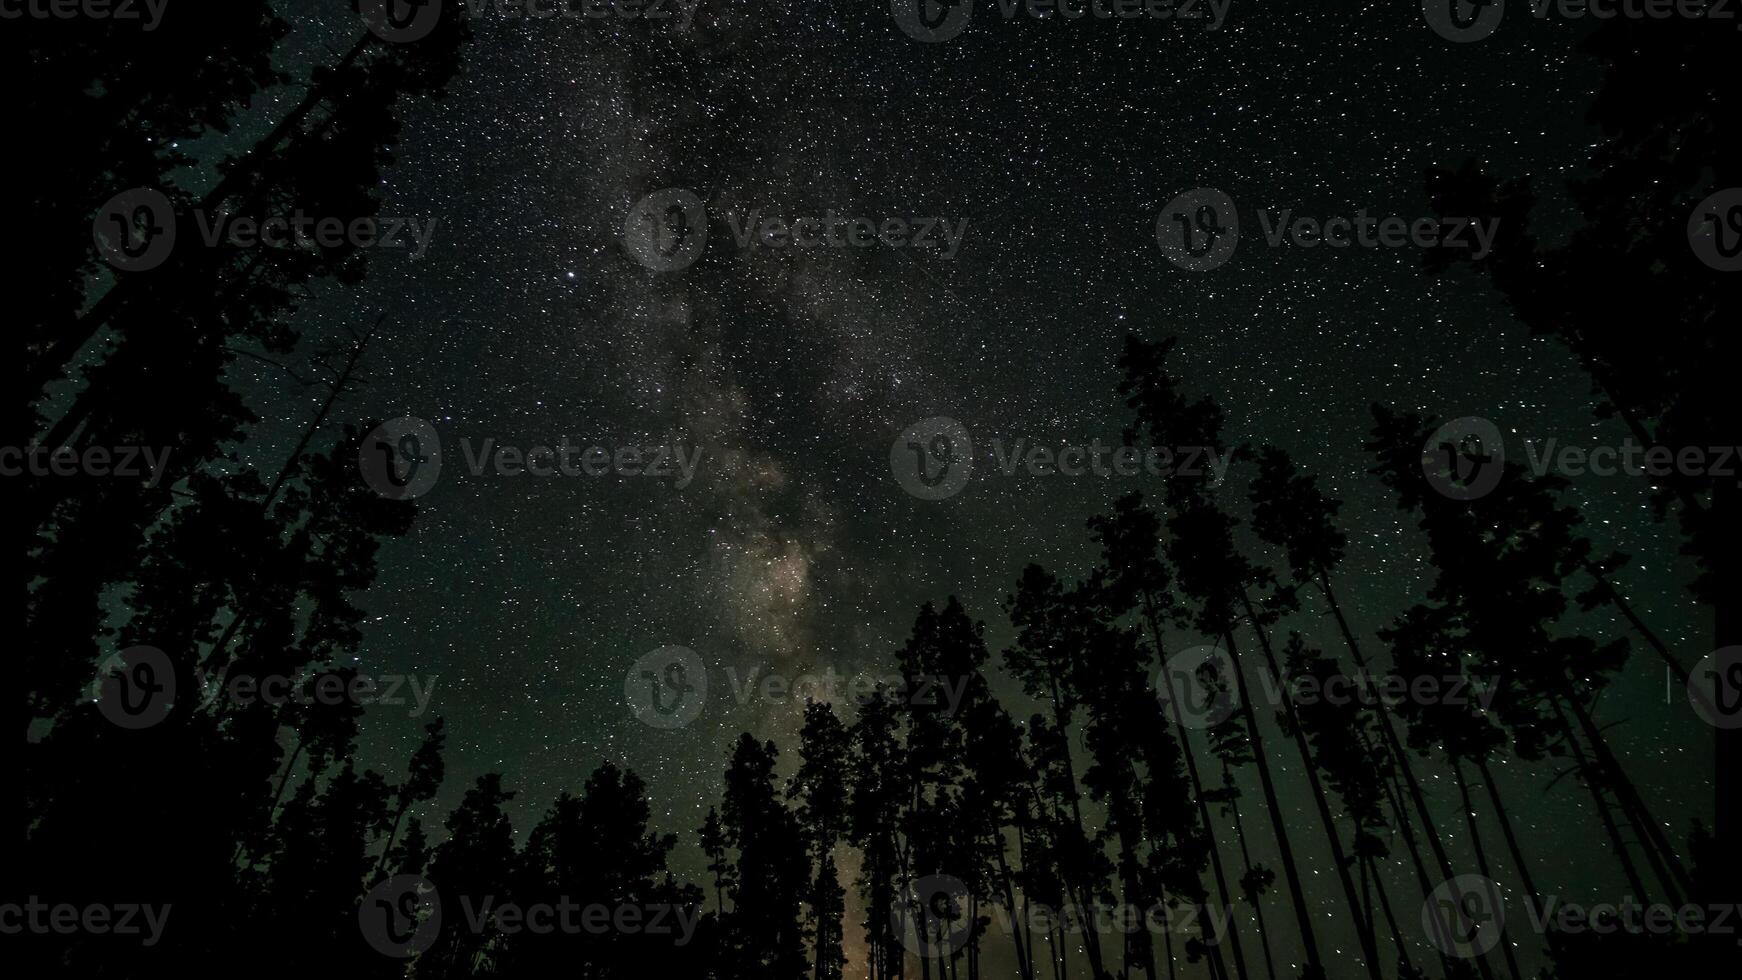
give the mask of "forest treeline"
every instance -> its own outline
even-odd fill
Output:
[[[719,800],[701,827],[655,829],[641,778],[608,760],[517,836],[502,776],[483,776],[444,817],[430,811],[445,778],[440,720],[391,779],[356,758],[363,708],[346,699],[180,701],[158,723],[129,730],[105,717],[92,685],[117,651],[144,645],[164,652],[175,690],[193,692],[206,674],[349,679],[381,544],[409,531],[417,504],[383,497],[361,479],[357,458],[369,421],[345,422],[344,397],[366,378],[373,313],[337,344],[300,337],[295,314],[315,297],[362,282],[372,256],[353,242],[303,248],[181,247],[149,274],[109,269],[91,229],[119,191],[148,186],[166,195],[189,243],[195,211],[265,218],[299,208],[348,220],[375,216],[408,104],[441,97],[460,66],[468,22],[454,14],[416,44],[392,44],[368,29],[299,78],[272,60],[289,29],[266,0],[229,0],[143,36],[99,19],[5,33],[8,59],[33,73],[20,107],[23,131],[61,134],[33,144],[24,210],[31,249],[16,256],[27,390],[8,444],[53,452],[151,446],[165,463],[155,479],[24,475],[4,481],[23,529],[23,633],[12,649],[25,732],[8,807],[22,838],[4,872],[6,902],[144,904],[171,909],[152,945],[81,922],[6,936],[8,959],[26,973],[124,977],[226,965],[260,975],[466,976],[564,970],[579,976],[974,978],[1013,968],[1019,978],[1522,978],[1529,969],[1509,940],[1479,951],[1462,892],[1446,914],[1455,934],[1424,945],[1422,907],[1462,875],[1501,881],[1534,903],[1557,887],[1518,832],[1493,770],[1506,758],[1570,778],[1589,800],[1591,863],[1608,862],[1640,901],[1714,906],[1739,900],[1736,731],[1715,729],[1715,822],[1660,812],[1615,744],[1598,698],[1632,658],[1660,662],[1686,682],[1694,660],[1662,641],[1619,582],[1626,563],[1567,501],[1567,482],[1507,462],[1492,493],[1458,500],[1423,458],[1459,461],[1436,419],[1374,405],[1366,446],[1372,473],[1417,530],[1432,584],[1370,636],[1348,622],[1346,604],[1369,585],[1346,570],[1338,504],[1284,447],[1226,445],[1218,402],[1187,387],[1175,341],[1134,337],[1113,353],[1131,446],[1216,448],[1254,464],[1245,493],[1185,474],[1119,500],[1083,525],[1099,560],[1078,579],[1031,565],[1014,580],[1002,609],[1015,639],[993,652],[979,620],[954,599],[922,608],[894,662],[907,683],[949,677],[963,694],[949,705],[883,696],[852,706],[809,703],[791,760],[746,733],[724,758]],[[1565,346],[1587,370],[1600,413],[1647,446],[1731,445],[1738,294],[1687,250],[1687,215],[1713,188],[1742,186],[1728,141],[1742,128],[1726,40],[1690,21],[1606,25],[1591,36],[1607,75],[1592,112],[1603,136],[1571,194],[1582,223],[1564,241],[1538,238],[1533,188],[1471,165],[1426,177],[1441,212],[1500,219],[1487,254],[1433,253],[1427,272],[1493,288],[1523,324]],[[1680,540],[1716,649],[1738,644],[1738,489],[1708,474],[1676,473],[1653,487],[1658,520]],[[1684,974],[1735,966],[1737,945],[1718,936],[1551,931],[1512,939],[1545,948],[1555,977]],[[237,449],[264,427],[231,378],[239,360],[281,364],[307,357],[318,404],[277,466],[244,466]],[[1426,700],[1342,703],[1262,692],[1361,676],[1484,679],[1494,696],[1487,706]],[[1109,907],[1155,910],[1183,928],[1082,931],[1043,913]],[[708,856],[702,881],[680,881],[669,864],[681,831]],[[1200,671],[1163,671],[1181,635],[1217,650]],[[1313,820],[1285,820],[1278,768],[1308,792]],[[202,136],[241,144],[214,166],[179,149]],[[1230,708],[1202,726],[1175,708],[1205,693]],[[1039,710],[1020,717],[993,694],[1008,680]],[[267,91],[296,93],[250,135]],[[1354,931],[1356,948],[1334,953],[1326,916]],[[1308,876],[1300,852],[1329,852],[1330,875]],[[578,926],[538,930],[535,909]],[[1436,808],[1430,787],[1450,784],[1460,796]]]

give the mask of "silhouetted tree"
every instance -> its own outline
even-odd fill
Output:
[[[726,775],[720,823],[725,845],[736,853],[727,893],[732,908],[721,915],[722,943],[718,972],[722,977],[747,979],[798,980],[807,972],[803,936],[802,898],[807,886],[805,845],[794,817],[777,792],[774,769],[778,751],[772,742],[759,743],[747,733],[738,739]]]
[[[1589,37],[1588,48],[1605,66],[1604,80],[1589,117],[1602,131],[1589,155],[1590,169],[1570,184],[1580,223],[1561,244],[1547,245],[1535,219],[1536,196],[1527,180],[1500,181],[1473,165],[1429,173],[1428,191],[1442,213],[1499,218],[1498,234],[1487,254],[1430,253],[1430,269],[1465,260],[1488,276],[1526,326],[1563,342],[1591,375],[1600,417],[1615,418],[1638,444],[1669,448],[1726,446],[1735,443],[1731,390],[1740,341],[1728,325],[1742,320],[1742,295],[1690,249],[1688,231],[1698,205],[1716,190],[1742,186],[1742,172],[1728,146],[1742,116],[1742,95],[1727,62],[1728,42],[1702,18],[1672,18],[1648,22],[1604,24]],[[1713,611],[1713,649],[1742,644],[1742,615],[1732,597],[1742,593],[1742,492],[1730,474],[1677,466],[1651,484],[1658,516],[1675,512],[1689,553],[1702,569],[1692,592]],[[1724,867],[1706,880],[1721,883],[1722,902],[1742,900],[1742,728],[1716,729],[1715,834],[1723,844],[1710,852]],[[1651,323],[1649,342],[1643,342],[1637,324]]]
[[[810,931],[816,980],[841,977],[844,967],[841,925],[844,912],[844,894],[839,883],[834,850],[847,831],[846,774],[850,744],[849,734],[829,704],[814,702],[806,703],[798,750],[801,763],[788,790],[797,822],[807,836],[811,877],[808,893]]]

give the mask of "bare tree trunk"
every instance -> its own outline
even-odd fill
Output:
[[[994,847],[1000,879],[1006,903],[1012,918],[1012,938],[1021,980],[1035,980],[1025,948],[1023,923],[1017,920],[1017,909],[1012,875],[1005,856],[1004,842],[1001,831]],[[1019,848],[1022,831],[1018,826]]]
[[[1247,896],[1253,908],[1268,980],[1278,980],[1268,937],[1268,932],[1263,913],[1261,895],[1254,893]],[[1239,808],[1238,795],[1230,795],[1229,804],[1244,869],[1249,876],[1252,872],[1253,866]],[[1224,785],[1231,789],[1235,786],[1231,768],[1224,762]]]
[[[1384,886],[1380,871],[1369,857],[1365,862],[1366,866],[1366,873],[1370,875],[1373,887],[1377,895],[1377,902],[1387,922],[1390,934],[1400,962],[1404,969],[1413,972],[1414,966],[1394,912]]]
[[[1302,762],[1324,832],[1331,850],[1344,897],[1357,926],[1357,937],[1361,944],[1365,969],[1371,980],[1383,980],[1370,915],[1363,907],[1351,877],[1348,859],[1304,731],[1297,718],[1292,697],[1263,627],[1249,598],[1242,589],[1241,599],[1249,621],[1255,632],[1290,725],[1292,737]]]
[[[1381,731],[1403,778],[1423,833],[1435,858],[1443,880],[1451,880],[1455,874],[1442,838],[1426,802],[1425,797],[1406,748],[1393,726],[1391,711],[1382,699],[1376,699]],[[1330,608],[1358,669],[1365,675],[1370,671],[1358,643],[1337,601],[1328,573],[1321,573],[1318,583],[1322,594]],[[1484,980],[1493,980],[1493,970],[1485,955],[1475,957],[1477,967]],[[1425,898],[1433,889],[1426,875],[1425,868],[1418,867]],[[1406,839],[1411,839],[1407,820],[1400,818],[1400,826],[1405,828]],[[1449,974],[1451,967],[1449,960],[1441,956]]]
[[[1652,815],[1619,761],[1607,744],[1607,740],[1582,702],[1575,696],[1569,695],[1566,700],[1571,711],[1590,744],[1599,767],[1615,794],[1624,814],[1642,837],[1640,844],[1656,875],[1665,887],[1665,893],[1672,905],[1680,907],[1684,896],[1693,890],[1692,881],[1663,831],[1662,826]]]
[[[1056,676],[1052,680],[1052,711],[1054,723],[1062,743],[1063,758],[1070,795],[1071,813],[1076,833],[1075,842],[1086,839],[1076,778],[1068,728],[1062,720],[1062,698]],[[1084,945],[1093,980],[1101,980],[1104,969],[1099,937],[1092,929],[1086,931]],[[1063,875],[1067,890],[1082,911],[1088,912],[1093,895],[1084,893],[1081,881],[1073,881],[1072,875]]]
[[[1237,932],[1231,916],[1234,905],[1196,759],[1182,715],[1175,712],[1175,730],[1186,765],[1195,800],[1208,842],[1213,874],[1223,908],[1229,911],[1228,935],[1239,978],[1245,980],[1249,976]],[[1170,673],[1165,669],[1166,653],[1154,598],[1146,592],[1143,597],[1144,616],[1153,638],[1158,662],[1164,665],[1160,672],[1170,703],[1179,704]],[[1215,966],[1225,973],[1225,966],[1222,962],[1220,936],[1218,942],[1208,945],[1205,955],[1215,960]],[[1198,905],[1200,927],[1203,922],[1205,909]]]
[[[1563,735],[1573,753],[1579,777],[1585,783],[1595,802],[1597,812],[1613,844],[1616,855],[1629,884],[1641,902],[1649,901],[1649,895],[1627,849],[1626,842],[1613,818],[1601,778],[1587,757],[1576,733],[1568,720],[1558,699],[1551,699],[1558,717]]]
[[[1451,762],[1460,792],[1471,844],[1482,876],[1490,881],[1494,880],[1482,841],[1466,778],[1459,757],[1451,756]],[[1516,980],[1523,980],[1511,943],[1502,930],[1500,946],[1510,974]]]
[[[1618,587],[1607,578],[1594,562],[1588,559],[1583,563],[1587,573],[1591,575],[1604,595],[1608,604],[1615,608],[1668,666],[1682,684],[1686,685],[1689,678],[1688,671],[1638,615],[1629,602],[1621,594]]]
[[[1252,745],[1254,758],[1279,851],[1279,859],[1282,864],[1309,971],[1324,973],[1324,967],[1311,921],[1310,910],[1264,748],[1262,735],[1258,728],[1249,688],[1240,661],[1231,625],[1224,629],[1224,638],[1231,656],[1241,707]]]
[[[1473,761],[1486,786],[1488,795],[1502,830],[1503,836],[1523,887],[1535,907],[1539,909],[1544,908],[1540,895],[1518,842],[1509,814],[1503,803],[1499,789],[1485,757],[1478,757]]]

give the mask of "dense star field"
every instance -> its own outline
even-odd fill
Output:
[[[1589,977],[1604,963],[1704,971],[1736,960],[1736,941],[1681,927],[1611,938],[1535,922],[1541,904],[1719,906],[1738,898],[1723,725],[1734,716],[1736,476],[1722,471],[1737,289],[1728,236],[1742,236],[1736,155],[1735,23],[1711,17],[1580,16],[1554,5],[1379,2],[1313,5],[1246,2],[1046,3],[715,2],[515,4],[236,0],[222,12],[168,0],[151,26],[21,4],[0,33],[35,74],[28,123],[72,127],[26,180],[41,247],[25,263],[27,392],[9,446],[163,448],[164,470],[148,481],[8,470],[27,514],[24,866],[9,873],[5,943],[42,971],[118,977],[259,956],[269,918],[283,976],[325,966],[384,976],[919,977]],[[1356,672],[1362,653],[1373,674],[1456,676],[1482,708],[1447,712],[1429,696],[1342,714],[1273,692],[1275,673]],[[585,891],[688,923],[676,951],[631,921],[538,937],[468,921],[478,895],[530,905]],[[357,716],[241,695],[226,680],[340,668],[378,682]],[[163,903],[162,941],[143,945],[105,929],[10,928],[45,903]],[[1142,944],[1115,928],[1042,933],[1023,910],[1083,900],[1173,910]],[[1341,559],[1300,572],[1312,511],[1287,511],[1267,446],[1338,507]],[[1701,470],[1633,476],[1558,454],[1638,444],[1711,449]],[[372,932],[372,904],[405,875],[424,924],[439,893],[440,932]],[[225,220],[306,215],[295,245],[247,244]],[[896,685],[894,754],[878,765],[869,732],[874,684]],[[1102,547],[1135,492],[1157,522],[1134,552]],[[116,722],[115,703],[168,678],[175,706]],[[153,853],[100,861],[80,845],[135,827]],[[961,910],[905,901],[918,878],[961,886]],[[1499,441],[1500,490],[1468,490],[1469,464]],[[1231,709],[1182,721],[1170,678]],[[174,250],[143,261],[109,237],[150,242],[171,225]],[[1199,944],[1205,909],[1234,925],[1212,952]],[[1472,445],[1440,424],[1470,418],[1492,426]],[[326,216],[342,218],[348,240],[306,241]],[[1718,718],[1689,703],[1710,682]],[[1189,408],[1212,398],[1220,430]],[[1176,614],[1147,616],[1153,588]]]

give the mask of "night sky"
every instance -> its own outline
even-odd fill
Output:
[[[1588,380],[1561,346],[1531,337],[1482,279],[1426,277],[1418,250],[1268,248],[1251,214],[1262,207],[1313,215],[1429,215],[1423,171],[1478,157],[1501,176],[1532,176],[1551,220],[1596,136],[1583,121],[1600,76],[1577,42],[1589,26],[1515,12],[1491,39],[1455,45],[1430,32],[1416,3],[1234,4],[1219,32],[1181,21],[1005,20],[984,0],[961,37],[931,45],[908,38],[882,3],[732,4],[703,0],[692,26],[479,19],[464,71],[443,102],[410,105],[383,212],[440,221],[427,256],[385,255],[359,290],[325,287],[296,323],[315,345],[388,314],[367,358],[374,380],[345,404],[350,420],[421,417],[441,432],[446,465],[408,537],[386,544],[360,663],[372,672],[437,675],[433,711],[448,718],[448,777],[431,828],[481,772],[504,772],[520,830],[604,759],[631,766],[649,782],[658,829],[682,834],[676,867],[700,878],[694,831],[718,796],[729,742],[746,729],[792,749],[801,706],[735,702],[727,671],[887,673],[921,603],[959,595],[998,655],[1011,637],[998,603],[1030,561],[1074,580],[1095,558],[1082,522],[1152,480],[996,473],[991,441],[1116,444],[1124,418],[1114,361],[1125,334],[1181,337],[1173,365],[1225,408],[1227,440],[1281,445],[1343,500],[1350,552],[1339,581],[1357,633],[1377,652],[1376,630],[1426,591],[1423,541],[1374,477],[1361,447],[1374,400],[1444,418],[1477,414],[1498,422],[1515,452],[1526,438],[1613,445],[1624,433],[1592,417]],[[1642,793],[1680,835],[1710,807],[1710,744],[1666,690],[1661,665],[1639,644],[1599,710]],[[1595,544],[1635,556],[1621,580],[1645,619],[1691,664],[1710,632],[1684,591],[1674,528],[1652,522],[1642,480],[1584,478],[1573,491]],[[1625,890],[1584,791],[1546,767],[1501,762],[1505,789],[1543,889],[1583,901],[1618,900]],[[723,215],[739,207],[773,215],[935,216],[969,223],[955,258],[898,248],[737,248]],[[471,475],[458,441],[550,446],[566,436],[574,445],[677,444],[703,452],[695,481]],[[694,190],[712,213],[707,253],[690,269],[656,274],[624,250],[621,229],[638,199],[670,186]],[[1158,209],[1197,186],[1226,191],[1248,227],[1233,261],[1203,274],[1175,269],[1154,241]],[[639,723],[624,704],[624,675],[641,655],[670,644],[694,648],[709,666],[710,701],[693,725],[664,731]],[[974,435],[979,470],[957,497],[915,499],[891,477],[889,446],[907,426],[944,415]],[[1285,804],[1327,921],[1341,901],[1293,749],[1277,749]],[[265,373],[245,380],[268,424],[246,456],[277,460],[321,396]],[[331,60],[359,30],[343,3],[296,2],[287,69]],[[397,771],[426,721],[380,707],[369,712],[361,756],[374,768]],[[1458,819],[1448,772],[1424,766],[1443,827]],[[1393,894],[1407,929],[1417,892],[1398,844]],[[1335,655],[1341,647],[1311,603],[1290,622]],[[1254,780],[1245,815],[1261,852],[1269,841]],[[1222,499],[1241,503],[1250,469],[1234,466]],[[1327,927],[1327,951],[1355,952],[1352,930]],[[1271,895],[1273,937],[1291,937],[1280,892]],[[998,691],[1019,718],[1032,709],[1004,679]],[[259,109],[265,121],[299,97],[289,90]]]

